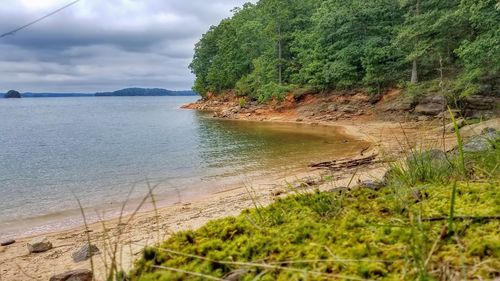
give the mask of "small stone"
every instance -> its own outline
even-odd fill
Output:
[[[379,185],[373,181],[371,180],[367,180],[359,182],[359,187],[364,188],[372,189],[374,190],[378,189]]]
[[[9,240],[5,240],[1,242],[0,243],[1,246],[7,246],[15,243],[16,241],[13,239],[7,239]]]
[[[350,188],[346,186],[341,186],[343,187],[336,187],[329,190],[328,191],[328,192],[338,194],[342,194],[350,192],[351,189]]]
[[[346,105],[343,109],[342,107],[342,112],[349,114],[353,114],[357,112],[357,108],[354,108],[356,107],[350,105]]]
[[[92,281],[93,275],[91,271],[86,269],[81,269],[79,270],[74,270],[59,274],[51,277],[49,281]]]
[[[98,247],[94,245],[90,245],[86,244],[80,248],[81,249],[77,251],[72,254],[73,261],[77,263],[82,262],[87,260],[93,256],[100,253],[100,251]]]
[[[45,252],[52,249],[53,246],[51,242],[45,237],[40,237],[34,239],[27,244],[27,247],[30,253],[38,253]]]

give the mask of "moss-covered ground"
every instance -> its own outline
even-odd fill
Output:
[[[248,210],[238,216],[213,221],[198,230],[181,232],[174,235],[159,247],[146,249],[142,258],[130,273],[130,280],[221,280],[230,273],[238,278],[226,280],[445,280],[491,280],[500,276],[500,219],[494,217],[500,215],[499,147],[485,154],[469,157],[468,170],[477,172],[464,178],[457,177],[448,181],[438,183],[424,177],[410,185],[395,180],[378,189],[360,188],[348,191],[302,193],[280,199],[268,207]]]

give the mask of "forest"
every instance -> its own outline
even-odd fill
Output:
[[[282,98],[285,93],[306,89],[314,91],[337,90],[341,91],[362,90],[371,93],[379,93],[394,87],[409,89],[418,85],[421,89],[431,85],[438,86],[448,95],[458,98],[478,94],[496,95],[500,93],[500,2],[493,0],[375,0],[260,0],[255,4],[249,3],[233,10],[233,16],[210,28],[196,45],[194,57],[189,69],[196,75],[194,90],[203,96],[233,91],[238,95],[261,101]]]

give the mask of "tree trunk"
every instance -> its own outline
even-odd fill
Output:
[[[278,79],[279,85],[282,85],[282,47],[281,30],[281,26],[282,25],[278,24],[278,60],[279,58],[278,67]]]
[[[418,82],[418,67],[417,60],[414,60],[413,63],[411,77],[411,83],[413,84],[417,84]]]
[[[413,61],[411,77],[411,84],[417,84],[418,82],[418,66],[417,59],[413,60]],[[415,17],[419,16],[420,14],[420,1],[418,0],[416,2],[416,6]]]

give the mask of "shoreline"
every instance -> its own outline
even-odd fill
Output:
[[[96,280],[103,280],[105,273],[105,260],[109,260],[107,249],[116,244],[122,257],[120,267],[127,271],[141,254],[144,247],[162,242],[173,232],[196,229],[213,219],[237,215],[245,209],[254,207],[254,200],[265,207],[277,198],[290,194],[291,190],[286,185],[302,188],[312,182],[322,190],[329,190],[361,181],[382,179],[387,168],[387,164],[378,162],[355,169],[333,172],[313,169],[305,167],[290,174],[266,178],[242,184],[177,204],[139,213],[132,217],[123,217],[129,221],[126,225],[119,218],[109,219],[89,225],[89,232],[82,226],[43,235],[54,243],[54,249],[45,253],[33,255],[27,255],[26,244],[33,236],[18,239],[16,243],[10,246],[0,248],[0,277],[9,280],[46,280],[53,275],[70,270],[79,269],[90,269],[90,262],[74,263],[70,255],[87,243],[87,233],[89,233],[93,244],[97,245],[102,252],[94,258]],[[402,144],[405,140],[413,140],[407,145],[418,145],[434,147],[453,146],[454,137],[451,132],[444,137],[445,145],[436,140],[436,128],[438,124],[414,122],[400,123],[367,118],[362,122],[355,120],[337,120],[329,122],[301,121],[294,120],[295,116],[285,115],[287,118],[271,118],[265,122],[277,122],[296,123],[313,126],[317,125],[338,127],[343,133],[371,144],[368,150],[362,151],[367,154],[379,154],[379,158],[390,159],[401,158],[403,149]]]

